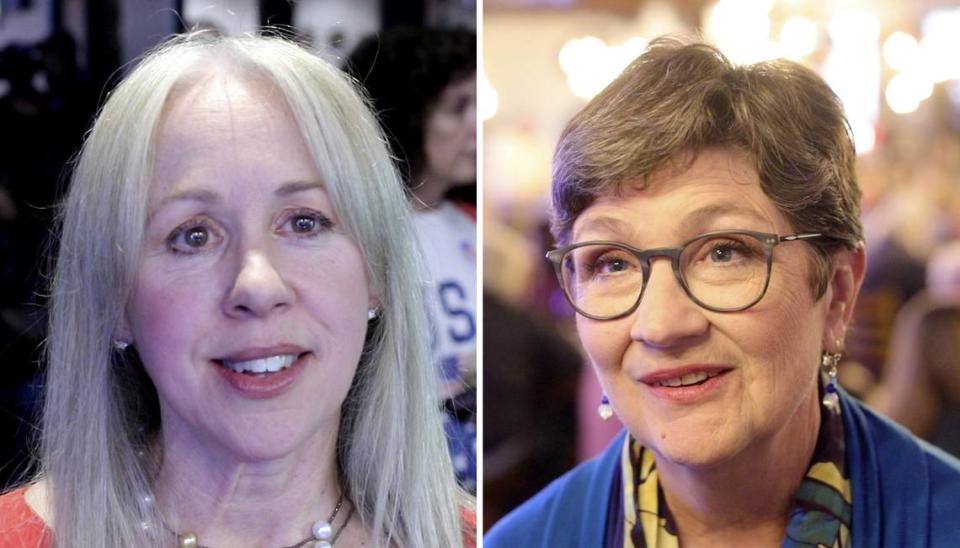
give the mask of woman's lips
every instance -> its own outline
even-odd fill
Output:
[[[719,374],[719,372],[711,372],[699,371],[695,372],[687,373],[679,377],[672,377],[652,383],[656,386],[677,387],[689,386],[700,383]]]
[[[301,355],[293,354],[280,354],[282,355],[269,356],[261,358],[241,361],[229,360],[218,360],[220,364],[238,373],[248,373],[252,374],[265,373],[274,373],[287,368],[291,366]]]
[[[240,362],[261,359],[283,355],[291,355],[298,356],[308,351],[307,349],[295,344],[282,343],[265,346],[254,346],[230,352],[217,358],[219,361],[230,362]]]
[[[731,368],[721,366],[706,365],[702,366],[691,366],[661,370],[642,376],[638,380],[658,398],[679,403],[694,403],[704,399],[720,388],[725,383],[727,375]]]
[[[252,371],[235,371],[240,368],[230,367],[221,360],[213,360],[220,375],[227,383],[231,387],[243,397],[251,399],[264,399],[279,396],[291,388],[305,365],[312,355],[309,351],[298,355],[290,364],[275,371],[256,372]],[[264,358],[265,361],[279,361],[281,365],[287,365],[283,362],[290,360],[278,356],[278,358]]]

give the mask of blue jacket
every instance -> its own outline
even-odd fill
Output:
[[[899,426],[873,412],[845,394],[841,394],[846,443],[846,456],[853,497],[851,541],[854,547],[960,547],[960,461],[915,437]],[[620,434],[602,454],[567,473],[493,526],[483,539],[485,548],[590,548],[603,546],[613,477],[620,460],[625,434]]]

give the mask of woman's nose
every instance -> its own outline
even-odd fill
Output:
[[[709,322],[702,309],[689,298],[672,270],[671,261],[667,258],[660,257],[651,260],[650,276],[637,309],[632,313],[631,338],[653,348],[669,348],[678,346],[694,341],[707,332]]]
[[[258,250],[248,250],[243,253],[224,302],[224,311],[228,316],[237,318],[252,317],[264,317],[277,310],[287,308],[291,304],[292,293],[278,268],[265,252]]]

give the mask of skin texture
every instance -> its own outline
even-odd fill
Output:
[[[239,546],[292,544],[307,536],[311,522],[328,516],[340,492],[336,468],[336,443],[342,405],[356,370],[365,334],[367,309],[376,302],[369,291],[361,251],[341,226],[297,126],[282,101],[261,84],[242,80],[227,71],[214,71],[174,92],[161,122],[155,153],[155,169],[148,196],[148,220],[134,294],[128,308],[128,333],[158,391],[161,409],[163,461],[155,492],[172,528],[197,532],[203,544]],[[272,347],[284,343],[310,352],[292,385],[278,395],[252,399],[225,381],[215,360],[246,350]],[[342,539],[362,540],[356,519]]]
[[[426,157],[426,166],[420,176],[420,184],[412,190],[427,207],[436,204],[448,189],[456,185],[473,182],[476,177],[476,77],[472,76],[450,84],[444,89],[427,115],[427,120],[424,126],[424,153]]]
[[[746,541],[780,545],[792,494],[805,472],[816,441],[820,417],[816,378],[822,350],[838,351],[862,275],[863,251],[838,253],[830,286],[824,296],[815,300],[810,284],[811,250],[807,244],[793,242],[776,247],[768,292],[756,306],[737,313],[716,313],[701,308],[688,298],[672,273],[669,259],[654,259],[649,284],[637,309],[623,319],[596,321],[577,315],[578,333],[614,409],[632,434],[655,454],[662,485],[679,525],[684,546],[708,543]],[[651,176],[645,189],[628,189],[618,195],[602,197],[585,210],[574,224],[572,241],[618,240],[640,248],[673,247],[700,233],[726,229],[749,229],[786,235],[796,232],[762,191],[749,159],[736,149],[703,149],[686,171],[671,166]],[[693,401],[674,401],[657,396],[652,387],[639,379],[657,371],[706,364],[727,369],[715,388]]]

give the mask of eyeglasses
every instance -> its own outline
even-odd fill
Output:
[[[718,312],[735,312],[750,308],[762,299],[768,286],[772,267],[773,248],[783,242],[810,240],[830,237],[819,233],[808,233],[782,236],[775,234],[743,230],[708,232],[690,239],[677,248],[662,248],[642,250],[615,241],[586,241],[549,251],[546,256],[554,265],[559,282],[573,308],[583,316],[597,320],[611,320],[630,314],[637,308],[650,277],[651,261],[658,256],[670,258],[675,277],[690,299],[703,308]]]

